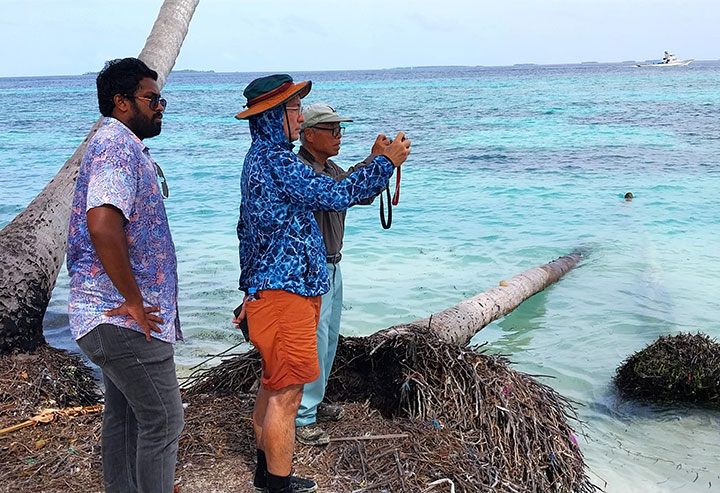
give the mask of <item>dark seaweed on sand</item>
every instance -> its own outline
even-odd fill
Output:
[[[720,345],[705,334],[681,334],[674,336],[663,336],[647,347],[629,357],[616,371],[615,383],[623,396],[647,401],[686,402],[716,407],[720,405]]]

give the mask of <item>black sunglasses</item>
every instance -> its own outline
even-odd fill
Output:
[[[160,181],[163,199],[167,199],[169,196],[169,187],[167,181],[163,172],[159,165],[155,162],[156,171]]]
[[[167,108],[167,103],[166,99],[158,95],[152,95],[151,97],[131,96],[126,96],[129,98],[136,99],[140,99],[149,101],[149,108],[153,111],[157,110],[159,104],[165,109]]]
[[[325,127],[313,126],[315,127],[308,127],[317,130],[323,130],[332,132],[332,137],[336,138],[340,135],[344,135],[345,129],[347,127],[341,126],[329,128]]]

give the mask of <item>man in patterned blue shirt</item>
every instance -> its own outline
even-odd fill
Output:
[[[295,436],[295,419],[302,396],[303,385],[319,378],[316,331],[320,308],[320,296],[329,290],[325,245],[313,215],[314,210],[344,210],[361,201],[378,194],[386,185],[395,167],[402,165],[410,151],[410,141],[401,133],[382,155],[374,158],[371,163],[339,182],[327,176],[317,174],[294,154],[292,142],[298,139],[303,118],[300,101],[311,89],[310,81],[294,84],[290,75],[274,75],[253,80],[244,91],[248,109],[238,114],[237,119],[249,119],[252,141],[242,169],[240,216],[237,229],[241,272],[240,289],[254,294],[246,298],[242,311],[233,321],[238,323],[247,316],[251,341],[262,356],[262,383],[257,394],[253,418],[257,447],[257,466],[254,481],[256,491],[274,493],[313,492],[318,488],[312,480],[290,477]]]

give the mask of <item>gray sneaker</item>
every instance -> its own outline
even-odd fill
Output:
[[[344,411],[341,406],[327,403],[320,403],[317,408],[316,418],[318,422],[339,421],[344,415]]]
[[[312,446],[318,446],[327,445],[329,442],[329,434],[315,423],[313,423],[305,426],[296,427],[295,433],[296,437],[296,440],[302,444]]]

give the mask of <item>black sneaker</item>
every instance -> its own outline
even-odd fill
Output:
[[[317,491],[317,484],[312,480],[298,477],[294,476],[290,476],[290,489],[285,491],[288,493],[312,493]],[[269,493],[267,487],[263,487],[255,486],[255,493]]]

